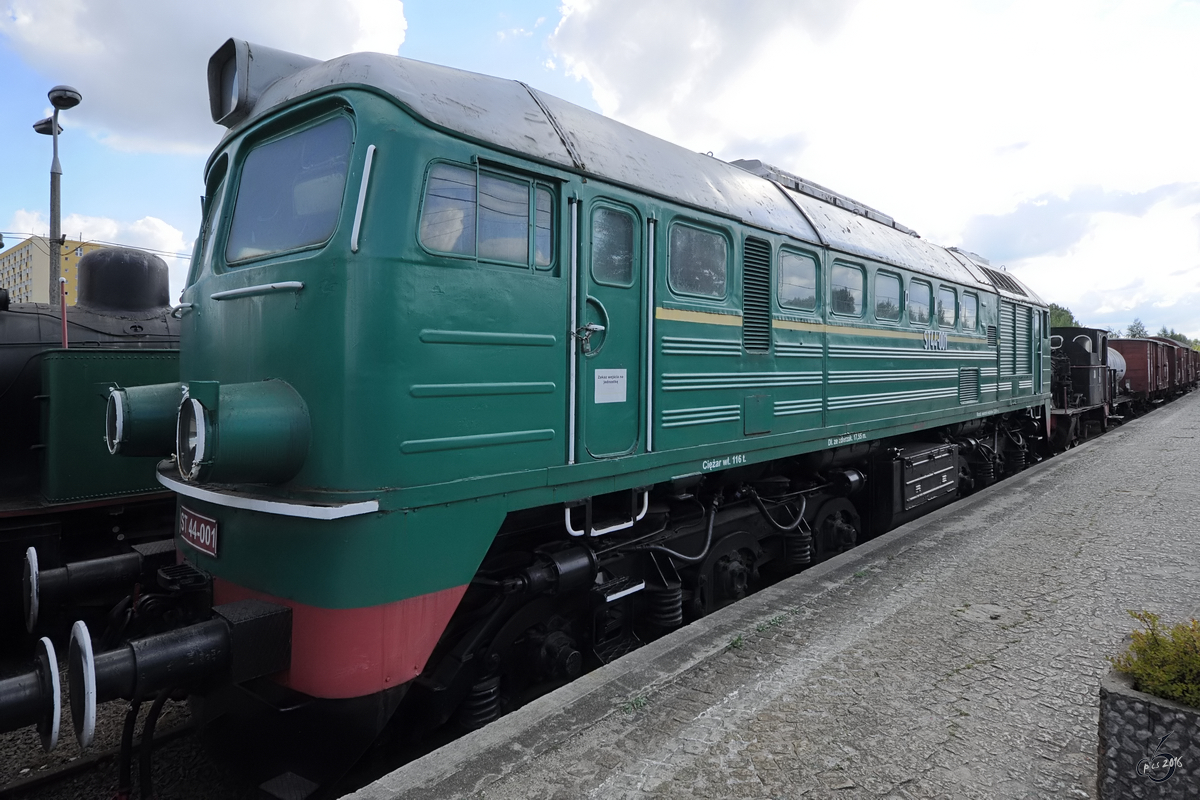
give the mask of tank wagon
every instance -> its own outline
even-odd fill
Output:
[[[86,742],[96,702],[185,686],[216,710],[234,709],[233,683],[299,719],[280,728],[303,731],[322,718],[323,746],[362,747],[394,713],[397,727],[413,733],[452,719],[467,728],[743,595],[757,583],[804,567],[1026,465],[1048,434],[1051,396],[1048,309],[1030,289],[976,255],[930,244],[885,214],[759,161],[726,162],[690,152],[515,82],[377,54],[354,54],[324,63],[230,39],[208,64],[212,117],[230,130],[207,163],[204,223],[180,309],[182,403],[153,387],[122,386],[109,395],[109,446],[160,453],[159,482],[177,493],[180,565],[162,579],[189,602],[191,625],[100,653],[81,624],[72,639],[71,698],[78,735]],[[326,777],[299,735],[289,768],[319,782]],[[141,419],[178,413],[175,437],[137,434]],[[155,677],[135,665],[173,661],[189,667]],[[197,666],[180,642],[202,643],[214,656]]]
[[[68,306],[65,332],[59,310],[43,304],[8,304],[6,290],[0,289],[0,411],[9,428],[0,445],[0,628],[6,632],[20,626],[22,602],[22,560],[34,549],[33,566],[52,570],[67,562],[120,552],[151,538],[170,535],[175,501],[154,478],[155,457],[114,461],[96,431],[105,419],[108,390],[111,386],[177,379],[178,323],[169,316],[167,265],[158,257],[138,250],[109,248],[89,252],[79,263],[79,295],[75,306]],[[27,606],[25,620],[32,631]]]

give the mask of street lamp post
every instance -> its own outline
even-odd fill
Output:
[[[49,299],[51,307],[60,304],[61,249],[66,240],[61,234],[61,206],[60,185],[62,172],[58,154],[58,135],[62,130],[58,123],[58,115],[60,111],[76,107],[81,101],[81,94],[72,87],[64,85],[52,87],[47,96],[55,110],[52,116],[34,124],[34,129],[39,133],[52,135],[53,141],[53,157],[50,174],[51,180],[50,194],[51,210],[50,249]]]

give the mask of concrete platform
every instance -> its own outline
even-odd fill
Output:
[[[358,800],[405,798],[728,798],[1087,798],[1095,796],[1098,682],[1134,625],[1125,609],[1150,609],[1171,622],[1186,619],[1200,603],[1200,393],[1194,393],[1018,476],[892,532],[670,635],[352,794]],[[1155,743],[1135,743],[1150,755]]]

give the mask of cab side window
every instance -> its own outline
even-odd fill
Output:
[[[197,252],[194,257],[187,280],[187,286],[193,285],[204,272],[211,272],[215,237],[222,218],[226,185],[225,181],[228,165],[228,156],[222,156],[210,173],[206,195],[207,208],[199,239]]]
[[[978,300],[976,296],[972,294],[964,294],[962,300],[962,310],[961,314],[962,322],[962,327],[964,331],[975,331],[977,327],[978,311]]]
[[[430,250],[445,253],[467,255],[475,255],[476,209],[476,171],[448,164],[437,164],[431,169],[427,182],[420,229],[420,241]]]
[[[940,287],[938,296],[937,309],[938,326],[944,328],[954,328],[957,317],[957,310],[956,293],[953,288],[945,287]]]
[[[600,283],[629,287],[633,281],[634,219],[629,213],[601,206],[594,211],[592,221],[591,266],[594,279]]]
[[[930,311],[932,299],[932,289],[930,284],[923,281],[914,280],[910,283],[909,298],[909,319],[913,324],[926,325],[930,324]]]
[[[545,268],[552,264],[554,223],[553,196],[549,188],[527,179],[484,171],[449,163],[436,163],[429,171],[423,200],[419,234],[421,244],[429,251],[524,267]]]
[[[898,276],[880,272],[876,274],[875,283],[875,316],[878,321],[899,321],[901,311],[901,282]]]
[[[865,277],[863,271],[857,267],[841,264],[835,264],[831,271],[831,309],[834,313],[851,316],[861,316],[865,292],[864,287]]]
[[[668,276],[670,288],[677,293],[718,299],[726,297],[728,253],[728,247],[725,237],[715,232],[681,224],[674,224],[670,229]]]
[[[816,260],[811,256],[782,249],[779,259],[778,301],[781,307],[811,312],[817,309],[818,283],[818,268]]]

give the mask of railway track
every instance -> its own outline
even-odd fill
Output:
[[[42,752],[36,731],[31,728],[0,735],[0,800],[58,800],[62,798],[148,797],[142,790],[142,737],[151,703],[142,703],[134,726],[138,733],[133,739],[132,758],[124,770],[121,761],[121,738],[129,703],[114,703],[101,706],[97,720],[95,743],[86,751],[81,751],[74,740],[69,706],[65,707],[57,748],[51,753]],[[170,701],[164,705],[154,733],[150,780],[154,797],[175,800],[234,800],[242,798],[268,798],[286,795],[286,790],[265,792],[236,765],[214,757],[193,724],[187,703]],[[336,797],[367,784],[385,774],[451,741],[458,734],[444,730],[417,745],[385,745],[374,748],[330,794]],[[121,791],[123,785],[131,788],[129,794]]]

